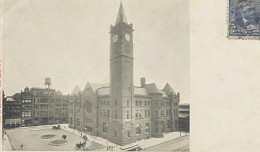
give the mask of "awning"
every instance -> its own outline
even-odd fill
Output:
[[[5,124],[21,124],[21,119],[6,119],[5,122]]]
[[[179,113],[179,118],[185,118],[189,116],[190,115],[185,113],[183,114],[184,113]]]

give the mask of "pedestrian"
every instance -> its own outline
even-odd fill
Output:
[[[81,136],[82,138],[82,134],[81,132]]]
[[[23,151],[23,144],[21,144],[21,148]]]

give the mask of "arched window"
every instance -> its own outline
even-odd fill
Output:
[[[150,127],[149,123],[146,123],[146,126],[145,131],[148,132],[150,131]]]
[[[102,127],[102,131],[105,133],[107,133],[107,131],[108,125],[105,123],[103,123]]]
[[[141,125],[139,124],[137,124],[136,129],[136,134],[141,134]]]

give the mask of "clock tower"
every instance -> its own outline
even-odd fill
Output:
[[[128,23],[125,14],[122,3],[120,5],[116,22],[114,26],[111,25],[110,32],[110,108],[111,114],[109,120],[108,132],[109,140],[114,143],[121,145],[124,145],[135,141],[135,133],[134,102],[133,70],[133,25]]]

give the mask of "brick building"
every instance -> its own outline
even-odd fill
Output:
[[[51,124],[62,123],[68,123],[69,121],[69,101],[74,101],[74,97],[69,95],[62,95],[61,91],[57,91],[54,89],[50,89],[50,83],[44,83],[48,86],[45,88],[36,88],[34,87],[29,89],[28,87],[21,91],[21,93],[17,93],[11,97],[13,100],[20,104],[20,117],[21,124],[22,126],[41,125]],[[8,113],[8,110],[4,108],[4,112]],[[50,78],[47,78],[47,81],[50,81]]]
[[[12,128],[17,127],[21,125],[21,105],[20,101],[15,99],[14,97],[10,96],[4,97],[3,95],[3,128]]]
[[[175,93],[171,86],[167,83],[163,89],[158,88],[155,83],[147,84],[145,78],[141,78],[141,86],[134,86],[133,66],[134,62],[133,53],[133,24],[128,24],[122,4],[121,3],[115,25],[110,27],[110,85],[102,84],[97,84],[88,82],[83,91],[77,88],[74,89],[73,93],[77,98],[76,102],[70,103],[69,126],[76,129],[83,131],[89,134],[105,138],[114,143],[121,145],[126,145],[134,142],[140,139],[144,139],[152,137],[163,137],[164,133],[171,132],[178,130],[178,113],[179,93]]]
[[[179,129],[182,131],[189,132],[190,130],[190,107],[189,103],[181,103],[183,104],[179,104]]]

